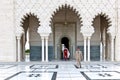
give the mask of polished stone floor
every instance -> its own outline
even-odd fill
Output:
[[[82,62],[82,68],[76,68],[75,65],[75,61],[54,61],[52,62],[28,62],[12,63],[0,63],[0,80],[120,80],[120,63],[116,62]]]

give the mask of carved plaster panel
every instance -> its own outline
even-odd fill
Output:
[[[116,22],[115,24],[116,13],[115,8],[116,8],[115,3],[116,3],[115,1],[117,0],[15,0],[15,16],[16,26],[20,26],[21,24],[22,19],[24,16],[25,15],[31,13],[35,14],[39,18],[39,22],[40,21],[42,25],[47,25],[44,27],[49,27],[48,25],[52,24],[51,23],[51,18],[53,17],[54,13],[55,12],[60,9],[58,8],[62,6],[66,5],[65,4],[75,9],[81,17],[82,19],[81,18],[83,26],[84,27],[88,27],[86,26],[92,27],[92,22],[95,16],[101,13],[108,15],[108,18],[110,18],[111,24],[111,25],[115,27]],[[83,28],[86,29],[88,28]]]

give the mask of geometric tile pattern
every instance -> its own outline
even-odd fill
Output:
[[[44,68],[51,69],[58,68],[58,65],[43,65],[38,64],[30,66],[31,69],[46,69]]]
[[[96,63],[89,62],[91,63],[86,63],[82,62],[82,68],[76,68],[75,66],[75,62],[73,61],[69,62],[65,61],[60,61],[62,62],[53,62],[49,63],[49,62],[45,64],[31,64],[33,63],[27,64],[19,64],[14,66],[14,63],[12,66],[10,65],[4,64],[4,68],[2,65],[0,69],[0,80],[27,80],[25,79],[30,80],[120,80],[120,63],[104,63],[100,62]],[[12,67],[9,67],[7,66],[11,66]]]
[[[14,75],[7,78],[6,80],[27,80],[25,79],[30,80],[55,80],[55,77],[53,77],[57,75],[56,74],[55,72],[21,72],[17,73]]]
[[[120,73],[116,72],[110,72],[105,71],[101,72],[84,72],[84,74],[88,80],[120,80]]]

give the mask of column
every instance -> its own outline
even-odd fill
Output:
[[[44,60],[44,37],[40,37],[42,38],[42,63]]]
[[[120,30],[118,36],[117,34],[115,41],[116,39],[115,44],[115,56],[114,54],[115,58],[115,61],[120,61],[120,52],[119,54],[120,50]]]
[[[111,41],[111,61],[114,61],[114,38],[112,36]]]
[[[100,61],[104,60],[103,59],[103,49],[102,40],[100,43]]]
[[[19,36],[17,36],[17,42],[18,46],[16,47],[18,47],[17,51],[18,49],[18,56],[17,57],[19,63],[21,61],[21,57],[20,50],[21,52],[20,40],[21,37]]]
[[[21,37],[24,32],[23,28],[21,27],[16,27],[16,31],[15,32],[17,40],[17,45],[18,43],[17,48],[17,59],[19,63],[21,60],[21,48],[20,41]]]
[[[104,41],[103,46],[103,59],[105,62],[106,58],[105,60],[106,55],[105,52],[106,54],[105,49],[106,51],[106,45],[104,40],[103,43]]]
[[[88,37],[88,61],[90,61],[90,37]]]
[[[43,20],[42,22],[41,20],[41,26],[38,27],[38,31],[37,31],[41,37],[44,37],[44,39],[43,41],[42,39],[42,54],[43,56],[45,52],[45,57],[44,55],[45,59],[43,60],[48,61],[48,37],[52,31],[51,32],[51,28],[48,23],[50,22],[48,22]],[[45,49],[43,48],[44,44],[44,41],[45,39]],[[45,51],[46,52],[43,51],[44,49]],[[44,24],[44,22],[45,22],[45,23]]]
[[[84,37],[84,61],[86,61],[86,41],[87,37]]]
[[[71,57],[74,56],[73,47],[73,45],[71,45],[71,49],[70,54]]]
[[[58,55],[59,54],[60,54],[59,50],[60,52],[60,46],[61,45],[57,44],[57,51],[56,52],[58,53],[55,53],[55,59],[57,59]]]
[[[48,62],[48,36],[45,37],[46,45],[46,62]]]

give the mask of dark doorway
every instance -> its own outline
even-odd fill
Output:
[[[67,37],[63,37],[61,40],[61,44],[64,44],[66,48],[70,49],[69,48],[69,39]]]
[[[63,37],[61,40],[61,44],[64,44],[67,49],[69,50],[69,39],[67,37]],[[63,59],[63,52],[61,52],[61,59]]]

